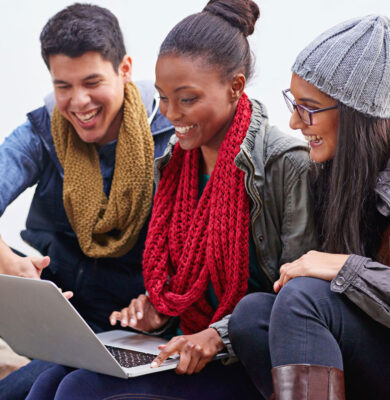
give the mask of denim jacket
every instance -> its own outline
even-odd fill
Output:
[[[351,254],[337,275],[331,283],[331,290],[338,293],[343,293],[354,303],[372,318],[382,324],[390,328],[390,267],[375,261],[369,258]],[[390,159],[385,169],[378,174],[375,191],[377,195],[377,210],[385,217],[390,218]]]
[[[4,142],[0,147],[0,216],[13,200],[28,187],[37,184],[26,223],[26,230],[22,232],[21,237],[44,255],[54,233],[63,233],[74,235],[65,212],[62,199],[63,169],[57,157],[51,134],[50,116],[54,106],[54,96],[50,95],[44,100],[46,105],[29,113],[27,121],[16,129]],[[155,158],[163,153],[170,136],[175,132],[170,123],[158,110],[158,103],[155,97],[156,92],[152,83],[147,81],[141,81],[136,83],[148,113],[152,116],[151,129],[155,144]],[[109,194],[114,169],[116,140],[101,147],[98,151],[105,193]],[[143,243],[141,238],[145,238],[145,232],[141,232],[139,242],[131,252],[136,263],[140,264],[142,256]]]
[[[268,278],[270,286],[279,277],[279,268],[282,264],[295,260],[308,251],[317,248],[317,239],[314,226],[312,207],[309,191],[308,171],[309,163],[308,148],[303,142],[290,135],[286,135],[268,124],[268,117],[264,106],[256,100],[251,100],[252,106],[251,122],[247,134],[235,159],[235,163],[245,174],[245,187],[250,199],[250,228],[256,251],[258,266]],[[172,137],[163,156],[155,160],[155,181],[158,185],[162,169],[168,164],[174,146],[177,141],[177,137]],[[217,330],[230,353],[234,355],[228,336],[229,315],[211,325]]]

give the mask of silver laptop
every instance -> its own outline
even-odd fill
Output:
[[[162,338],[120,330],[95,334],[71,304],[60,292],[54,283],[47,281],[16,277],[0,274],[0,336],[4,338],[15,351],[28,357],[48,361],[67,366],[85,369],[121,378],[133,377],[175,368],[178,362],[178,358],[174,357],[167,360],[158,368],[151,368],[149,363],[159,354],[158,345],[168,342]],[[227,357],[227,353],[222,353],[215,358],[222,358]]]

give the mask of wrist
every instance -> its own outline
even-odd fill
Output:
[[[211,339],[214,343],[218,351],[219,352],[225,349],[225,345],[222,340],[222,339],[217,330],[213,327],[209,327],[208,330],[210,334]]]

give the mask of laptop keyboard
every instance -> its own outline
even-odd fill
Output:
[[[148,353],[139,352],[137,351],[120,348],[110,346],[106,346],[106,347],[112,355],[118,362],[122,367],[129,368],[149,364],[153,361],[156,356],[152,354]]]

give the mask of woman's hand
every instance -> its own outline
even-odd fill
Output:
[[[124,308],[120,311],[113,311],[109,318],[111,325],[115,325],[119,320],[122,327],[129,327],[142,331],[150,332],[160,328],[168,321],[169,317],[158,312],[147,296],[142,294],[138,296],[138,298],[132,300],[129,306]]]
[[[213,328],[209,328],[195,334],[178,336],[174,337],[165,345],[158,346],[161,351],[151,364],[152,369],[159,366],[170,356],[174,354],[179,354],[180,358],[179,363],[176,369],[176,373],[189,375],[200,372],[205,366],[209,362],[217,355],[217,353],[224,349],[224,345],[217,331]]]
[[[293,262],[282,265],[280,269],[280,277],[274,284],[273,288],[276,293],[290,280],[296,277],[312,277],[330,281],[335,278],[338,273],[350,255],[338,254],[333,254],[315,251],[310,251]]]

